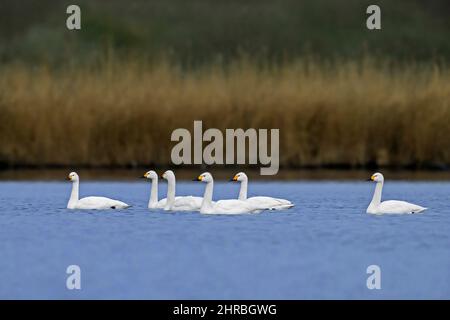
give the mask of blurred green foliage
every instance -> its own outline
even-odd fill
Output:
[[[412,60],[421,61],[450,60],[450,1],[446,0],[376,0],[231,0],[225,1],[203,0],[107,0],[1,0],[0,5],[0,61],[4,63],[18,60],[33,63],[45,61],[55,66],[70,61],[80,62],[95,61],[112,51],[115,55],[137,56],[146,58],[166,57],[180,63],[197,64],[212,61],[229,61],[244,53],[253,57],[277,61],[305,55],[328,58],[341,57],[352,59],[369,54],[376,57],[387,57],[399,61]],[[70,4],[79,4],[82,11],[82,31],[70,31],[65,28],[66,8]],[[369,4],[378,4],[382,10],[382,31],[371,31],[366,29],[366,9]]]

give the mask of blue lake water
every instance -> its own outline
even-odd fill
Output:
[[[362,182],[250,182],[250,195],[266,195],[287,198],[297,205],[292,210],[265,212],[254,215],[214,216],[195,213],[171,213],[146,210],[150,185],[142,181],[130,182],[103,182],[81,181],[80,196],[101,195],[119,199],[133,205],[131,209],[120,211],[72,211],[65,209],[71,185],[63,182],[0,182],[0,298],[57,299],[301,299],[356,299],[427,298],[450,299],[450,182],[410,182],[386,181],[383,198],[411,201],[429,208],[423,215],[373,216],[364,213],[372,196],[374,184]],[[67,290],[66,285],[66,267],[75,264],[81,267],[81,290]],[[381,269],[381,290],[369,290],[366,285],[368,265],[378,265]],[[202,195],[204,184],[192,182],[177,182],[177,195]],[[237,196],[238,188],[236,184],[215,182],[215,199]],[[165,193],[166,184],[160,183],[160,195]]]

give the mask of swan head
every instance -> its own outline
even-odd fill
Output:
[[[378,183],[379,182],[383,182],[384,180],[384,176],[380,173],[375,173],[370,177],[369,181],[373,181]]]
[[[175,175],[173,171],[172,170],[168,170],[164,172],[161,177],[166,180],[173,179],[173,180],[175,179]]]
[[[149,171],[147,171],[143,176],[143,178],[149,179],[153,180],[158,178],[157,173],[155,171],[151,170]]]
[[[230,180],[235,182],[240,181],[240,182],[248,180],[248,179],[247,175],[243,172],[240,172],[238,173]]]
[[[77,173],[76,172],[73,172],[69,173],[69,174],[67,178],[67,180],[72,181],[72,182],[79,181],[79,177]]]
[[[204,172],[206,173],[203,173],[197,177],[198,178],[193,180],[198,181],[204,182],[206,183],[211,182],[213,181],[213,177],[212,176],[209,172]]]

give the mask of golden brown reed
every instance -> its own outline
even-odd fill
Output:
[[[150,63],[110,60],[102,66],[78,68],[74,67],[56,71],[43,66],[33,68],[17,65],[3,66],[0,71],[0,162],[7,166],[19,165],[110,166],[141,165],[170,165],[171,132],[178,127],[192,130],[193,120],[203,120],[204,128],[280,128],[280,164],[286,167],[336,165],[361,166],[372,164],[391,166],[450,164],[450,71],[445,67],[429,66],[389,67],[389,63],[377,63],[370,59],[364,61],[329,64],[306,60],[265,67],[244,58],[225,67],[215,65],[186,70],[166,62]]]

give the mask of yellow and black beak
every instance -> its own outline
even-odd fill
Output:
[[[66,179],[67,181],[71,181],[71,177],[69,176],[67,176]]]
[[[236,174],[232,179],[228,180],[234,182],[238,181],[238,177]]]
[[[203,179],[203,177],[201,176],[196,177],[198,178],[193,179],[193,181],[202,181]]]
[[[375,177],[373,174],[369,179],[366,180],[368,181],[374,181]]]
[[[147,178],[147,174],[143,174],[145,175],[138,177],[142,179]]]

